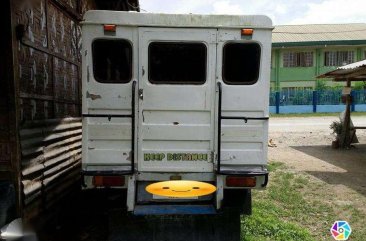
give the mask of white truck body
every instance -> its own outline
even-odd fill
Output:
[[[267,151],[272,21],[264,16],[192,15],[181,15],[104,11],[88,11],[85,16],[82,27],[83,37],[82,106],[83,116],[82,165],[86,187],[93,187],[93,177],[98,176],[123,176],[127,180],[122,187],[128,189],[127,206],[130,211],[134,211],[140,200],[147,200],[139,197],[143,189],[139,182],[146,183],[177,178],[211,182],[216,185],[217,191],[211,198],[216,209],[220,209],[224,198],[224,190],[237,187],[228,187],[225,181],[227,176],[248,176],[256,178],[255,188],[260,188],[266,185],[268,176],[266,168],[267,162]]]

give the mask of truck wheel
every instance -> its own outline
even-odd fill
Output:
[[[227,189],[225,190],[224,191],[224,198],[223,207],[225,208],[236,209],[242,214],[247,215],[251,215],[252,213],[252,201],[251,190],[249,189]]]

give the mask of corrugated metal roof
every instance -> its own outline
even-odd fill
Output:
[[[356,23],[354,24],[321,24],[299,25],[284,25],[276,26],[273,32],[272,39],[273,43],[313,42],[339,41],[366,40],[366,23]]]
[[[330,71],[319,76],[316,78],[334,78],[334,81],[344,81],[348,79],[352,81],[364,81],[366,77],[366,60],[362,60],[362,61],[357,62],[343,66],[338,67],[336,70]]]
[[[362,60],[362,61],[355,62],[350,64],[338,67],[337,69],[342,69],[346,70],[351,69],[355,69],[357,68],[366,66],[366,60]]]

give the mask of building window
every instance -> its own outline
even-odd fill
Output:
[[[170,42],[154,42],[149,44],[149,82],[156,84],[202,84],[206,82],[207,56],[207,50],[206,45],[202,43]]]
[[[237,85],[250,85],[255,83],[258,81],[259,75],[261,55],[261,48],[259,44],[255,43],[227,43],[223,49],[223,57],[222,76],[223,80],[226,84]]]
[[[312,67],[313,65],[313,52],[287,52],[283,54],[283,67]]]
[[[93,41],[92,46],[93,68],[94,76],[95,80],[101,83],[127,83],[131,80],[132,76],[132,46],[130,42],[126,40],[119,39],[119,40],[98,39]]]
[[[325,61],[324,65],[327,66],[341,66],[355,62],[354,61],[354,51],[328,51],[326,52],[325,53]]]

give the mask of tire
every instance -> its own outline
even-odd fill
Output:
[[[224,190],[224,195],[223,208],[237,209],[239,213],[246,215],[251,215],[252,213],[252,201],[251,190],[249,189],[228,189]]]

